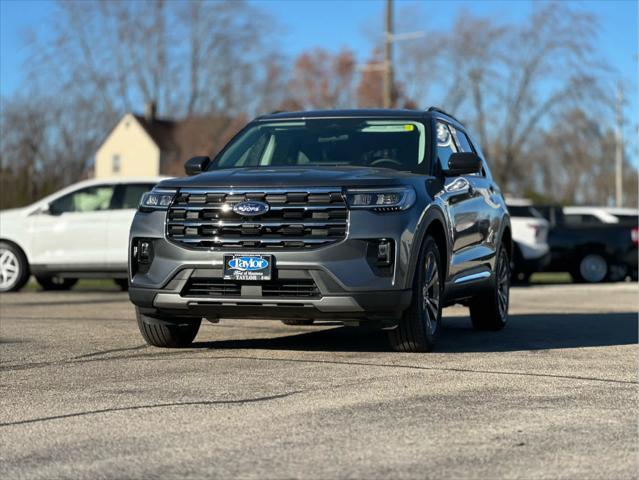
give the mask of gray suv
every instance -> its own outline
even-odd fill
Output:
[[[387,330],[391,347],[399,351],[430,351],[441,328],[442,307],[457,303],[469,305],[473,327],[495,331],[505,326],[508,314],[510,259],[512,254],[510,221],[504,201],[478,146],[457,119],[434,107],[426,111],[402,110],[365,110],[282,112],[256,118],[237,134],[215,158],[194,157],[185,164],[188,177],[165,180],[143,197],[130,232],[130,299],[136,306],[139,329],[148,344],[163,347],[184,347],[192,343],[204,318],[216,323],[221,318],[279,319],[288,324],[310,324],[319,319],[339,320],[345,324],[374,326]]]

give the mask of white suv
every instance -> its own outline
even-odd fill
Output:
[[[125,290],[127,286],[128,237],[131,224],[142,194],[152,189],[163,177],[90,180],[72,185],[29,206],[0,212],[0,292],[16,291],[23,288],[32,273],[44,290],[62,290],[71,288],[80,277],[103,278],[112,278]]]
[[[513,280],[526,283],[532,274],[543,269],[550,259],[550,253],[547,241],[549,229],[549,223],[532,205],[531,201],[523,199],[506,198],[506,204],[511,216],[512,236],[514,249],[513,254]]]

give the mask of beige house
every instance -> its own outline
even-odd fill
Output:
[[[190,157],[196,155],[212,155],[226,142],[239,127],[239,122],[223,117],[212,116],[206,117],[193,117],[178,121],[156,118],[154,104],[147,104],[144,115],[125,114],[109,134],[97,151],[95,157],[94,178],[167,175],[174,176],[184,175],[183,164]]]

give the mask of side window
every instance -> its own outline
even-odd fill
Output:
[[[446,169],[448,166],[448,160],[452,153],[456,153],[458,151],[448,126],[444,123],[440,122],[436,122],[436,130],[437,152],[438,160],[442,169]]]
[[[111,202],[114,191],[114,185],[101,185],[97,186],[89,187],[71,193],[52,202],[50,208],[52,213],[57,214],[76,212],[89,212],[107,210],[111,209]]]
[[[470,153],[474,152],[469,140],[464,132],[458,130],[451,126],[450,128],[455,138],[457,144],[463,153],[464,152]]]
[[[600,224],[603,222],[599,218],[594,215],[590,214],[567,214],[563,217],[566,224],[575,225],[591,224],[590,225],[596,224]]]
[[[470,153],[475,152],[483,159],[483,155],[479,152],[474,149],[472,144],[467,135],[462,131],[458,130],[451,126],[450,128],[453,133],[455,139],[457,144],[463,153],[464,152]],[[486,176],[485,169],[483,166],[481,173],[474,174],[472,175],[479,176]]]
[[[154,184],[129,184],[127,185],[123,185],[124,191],[122,197],[121,209],[134,209],[138,208],[140,200],[143,194],[153,189]]]

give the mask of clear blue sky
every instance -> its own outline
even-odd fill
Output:
[[[337,50],[343,46],[353,49],[362,60],[368,56],[376,32],[381,31],[385,0],[249,0],[261,7],[277,20],[281,29],[280,42],[286,54],[293,55],[317,45],[330,50]],[[601,1],[576,1],[571,3],[578,8],[594,13],[600,19],[600,27],[598,47],[602,56],[630,89],[627,93],[629,102],[625,114],[629,124],[637,127],[637,0],[605,0]],[[0,0],[0,95],[9,97],[20,89],[25,58],[24,33],[29,28],[39,30],[46,29],[48,17],[52,11],[53,0]],[[515,22],[525,18],[531,8],[530,1],[484,1],[396,0],[396,23],[398,27],[405,23],[430,29],[434,28],[446,30],[460,13],[468,11],[476,15],[493,15],[501,19]],[[633,155],[636,158],[636,141],[635,145]]]

